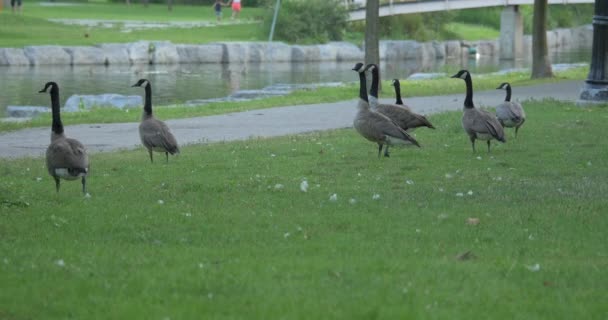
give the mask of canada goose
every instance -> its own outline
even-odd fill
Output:
[[[144,110],[142,116],[142,120],[139,126],[139,132],[142,143],[148,150],[151,162],[153,163],[153,151],[158,152],[164,152],[166,156],[166,161],[168,164],[168,154],[179,154],[180,152],[177,142],[175,138],[165,123],[155,118],[152,113],[151,92],[151,86],[149,80],[145,79],[141,79],[131,87],[140,87],[145,85],[145,95]]]
[[[359,72],[360,83],[358,111],[353,123],[355,128],[362,136],[368,140],[378,144],[378,157],[380,157],[383,146],[402,144],[413,144],[420,147],[417,141],[406,132],[400,128],[387,117],[379,113],[370,110],[366,86],[366,80],[365,73],[366,69],[362,63],[357,63],[352,70]]]
[[[50,86],[51,105],[52,111],[52,125],[51,142],[46,151],[46,163],[49,174],[54,178],[56,186],[56,191],[59,192],[60,184],[60,179],[69,180],[75,180],[81,177],[82,188],[83,194],[86,194],[86,177],[88,173],[89,163],[85,147],[78,141],[74,139],[68,138],[64,135],[64,130],[60,115],[60,102],[58,85],[54,82],[47,82],[44,88],[38,93],[46,93]]]
[[[475,108],[473,101],[473,91],[471,75],[467,70],[461,70],[450,78],[459,78],[464,80],[466,84],[466,96],[464,102],[464,107],[462,121],[463,128],[469,136],[472,144],[473,151],[475,152],[475,139],[487,140],[488,152],[490,152],[490,140],[495,139],[504,143],[506,141],[503,128],[494,115],[484,110]]]
[[[520,126],[522,126],[525,121],[525,113],[521,104],[517,102],[511,101],[511,87],[509,83],[505,82],[500,85],[497,89],[506,89],[506,94],[505,101],[496,108],[496,116],[503,127],[515,127],[515,137],[517,137],[517,133]]]
[[[370,92],[370,103],[371,109],[384,115],[390,119],[402,129],[410,133],[418,127],[428,127],[434,129],[436,128],[423,116],[412,111],[408,106],[392,104],[378,104],[379,67],[374,64],[368,64],[366,69],[371,69],[372,75],[372,80]],[[384,154],[387,157],[389,157],[388,144]]]

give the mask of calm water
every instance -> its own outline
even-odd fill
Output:
[[[357,81],[357,77],[351,69],[354,63],[317,62],[315,63],[284,63],[178,65],[104,66],[76,66],[0,67],[0,117],[4,117],[6,105],[48,106],[50,102],[48,95],[38,93],[47,81],[54,81],[59,84],[62,105],[71,94],[90,94],[117,93],[127,95],[143,95],[143,89],[129,87],[140,78],[149,78],[153,86],[153,103],[160,105],[183,103],[190,100],[221,98],[243,90],[257,90],[280,84],[305,84],[347,82]],[[467,68],[474,73],[485,73],[507,69],[529,67],[531,61],[500,61],[496,58],[477,59],[471,58],[466,61],[448,61],[442,60],[420,61],[388,61],[382,63],[382,79],[398,78],[404,79],[413,73],[422,72],[453,72],[461,68]],[[591,55],[590,50],[554,53],[552,59],[552,63],[589,63]]]

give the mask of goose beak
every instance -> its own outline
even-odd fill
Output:
[[[135,84],[130,87],[138,87],[138,84]]]
[[[457,74],[454,75],[449,78],[459,78]]]
[[[43,89],[38,92],[39,93],[46,93],[46,91],[47,90]]]

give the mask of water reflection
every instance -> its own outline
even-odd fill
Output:
[[[302,84],[344,82],[356,82],[356,77],[351,70],[353,62],[309,62],[304,63],[209,64],[199,65],[145,65],[123,66],[71,66],[0,67],[0,83],[3,90],[0,100],[0,116],[5,116],[5,106],[12,105],[49,106],[48,95],[37,93],[47,81],[55,81],[59,84],[62,104],[71,94],[92,94],[115,93],[127,95],[143,95],[142,90],[130,87],[140,78],[149,78],[153,85],[153,103],[163,105],[183,103],[189,100],[208,99],[225,97],[238,91],[261,89],[274,84]],[[462,59],[450,60],[425,60],[385,61],[381,63],[383,79],[406,78],[413,73],[424,72],[451,72],[461,68],[467,68],[476,73],[486,73],[505,69],[530,67],[530,60],[502,61],[495,57],[483,57],[467,56]],[[574,63],[590,61],[590,49],[581,51],[561,52],[553,53],[552,63]]]

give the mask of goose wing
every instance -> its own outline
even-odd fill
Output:
[[[375,112],[371,112],[370,117],[372,121],[374,126],[382,135],[402,140],[408,142],[420,147],[420,144],[394,121],[388,117],[380,113]]]
[[[496,139],[500,141],[505,142],[504,131],[503,127],[494,115],[484,110],[479,110],[479,122],[477,125],[478,127],[485,126],[485,133],[489,134]],[[482,130],[478,132],[483,132]]]
[[[511,102],[505,102],[498,106],[496,110],[496,117],[504,121],[509,120],[515,122],[520,122],[525,116],[523,109],[519,103]]]
[[[179,148],[176,140],[166,124],[162,121],[153,118],[142,122],[140,125],[140,135],[142,142],[147,148],[156,149],[161,149],[172,154],[179,153]]]
[[[414,112],[408,107],[399,105],[389,104],[383,104],[378,106],[378,111],[386,116],[392,120],[401,128],[405,130],[421,127],[425,126],[431,128],[435,128],[426,117],[423,116]]]

